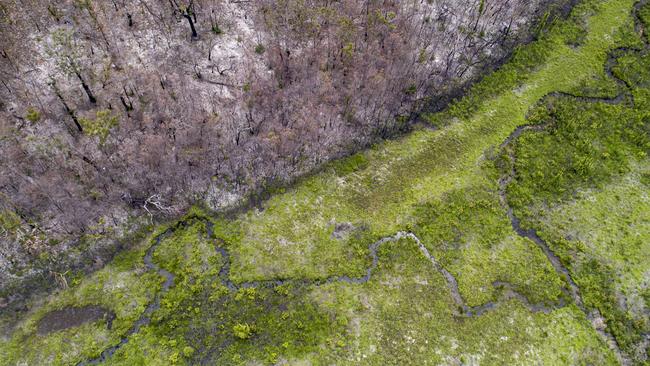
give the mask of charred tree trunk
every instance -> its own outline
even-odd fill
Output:
[[[55,92],[55,93],[59,99],[62,103],[65,109],[67,114],[70,116],[73,121],[79,132],[83,133],[83,128],[79,122],[74,111],[70,108],[61,94],[57,87],[53,85]]]
[[[81,83],[83,88],[87,95],[90,102],[94,104],[96,103],[96,99],[93,94],[91,90],[81,75],[78,71],[74,71],[77,77]]]
[[[195,27],[194,22],[194,21],[192,18],[191,11],[188,9],[182,13],[182,15],[185,19],[186,18],[190,26],[192,34],[192,37],[193,39],[198,38],[198,34]]]

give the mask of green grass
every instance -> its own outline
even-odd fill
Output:
[[[595,335],[593,329],[584,321],[580,312],[574,307],[562,308],[549,314],[533,313],[516,301],[508,301],[480,317],[467,319],[454,317],[454,306],[444,279],[422,255],[411,240],[402,240],[385,246],[380,250],[380,270],[370,282],[362,286],[344,285],[331,285],[314,290],[314,296],[325,308],[348,315],[350,338],[343,349],[306,359],[314,364],[369,365],[400,365],[479,364],[492,365],[517,364],[614,364],[612,356]]]
[[[564,285],[542,252],[531,240],[521,238],[513,233],[509,221],[496,193],[496,187],[486,188],[482,187],[453,191],[445,195],[441,200],[421,206],[416,212],[417,222],[414,228],[415,234],[421,239],[444,268],[451,272],[458,280],[461,294],[469,306],[477,306],[496,299],[497,291],[492,284],[497,281],[511,283],[518,292],[524,294],[532,303],[554,303],[562,296],[561,289]]]

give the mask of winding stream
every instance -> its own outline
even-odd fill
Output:
[[[565,290],[579,309],[586,315],[588,320],[592,321],[601,317],[597,310],[589,312],[584,305],[579,288],[572,276],[570,270],[562,263],[560,259],[550,248],[547,242],[540,237],[535,229],[524,229],[521,225],[521,219],[516,216],[512,207],[508,202],[506,188],[513,181],[517,174],[515,166],[516,157],[514,148],[507,151],[511,167],[509,172],[499,180],[499,194],[502,205],[507,209],[507,214],[513,229],[519,236],[533,241],[543,252],[557,273],[566,280],[569,288]],[[612,70],[616,64],[616,60],[626,52],[635,51],[642,51],[642,49],[634,49],[627,47],[619,47],[610,51],[605,66],[605,74],[619,85],[623,91],[613,98],[603,98],[575,95],[563,92],[553,92],[542,98],[542,102],[548,98],[572,98],[584,103],[601,103],[616,105],[629,101],[634,105],[634,99],[630,86],[623,80],[615,76]],[[595,328],[597,332],[615,354],[619,362],[623,365],[631,365],[631,360],[625,356],[614,336],[605,329]],[[500,146],[502,150],[507,148],[515,142],[525,132],[540,132],[546,130],[550,125],[544,124],[542,125],[527,125],[518,127]],[[648,0],[643,0],[636,3],[633,10],[636,31],[640,34],[646,50],[649,46],[648,41],[644,36],[644,28],[638,13]]]
[[[156,237],[154,244],[148,248],[143,259],[147,270],[156,272],[165,279],[160,290],[156,295],[154,299],[145,309],[139,318],[120,340],[119,343],[106,349],[96,358],[78,363],[77,366],[81,366],[98,364],[104,362],[109,358],[119,349],[129,341],[129,337],[134,334],[139,332],[142,327],[148,325],[151,321],[151,314],[160,308],[160,298],[173,286],[175,278],[173,274],[157,265],[153,260],[153,254],[161,242],[163,238],[173,233],[173,230],[169,230],[164,233]]]
[[[401,231],[392,236],[383,238],[369,245],[369,255],[372,260],[363,277],[335,276],[317,280],[299,279],[276,279],[261,281],[244,282],[237,284],[230,279],[230,251],[220,246],[215,246],[216,252],[221,255],[224,263],[219,271],[218,276],[222,285],[233,292],[243,288],[275,287],[288,283],[310,286],[317,286],[338,282],[357,285],[369,282],[379,263],[378,251],[382,245],[404,239],[409,239],[416,243],[420,251],[431,263],[434,269],[441,273],[446,281],[452,297],[455,303],[462,312],[459,316],[472,317],[479,316],[490,310],[494,309],[505,300],[516,299],[522,302],[530,311],[548,313],[558,307],[565,306],[561,300],[556,306],[547,306],[543,304],[531,304],[526,297],[515,291],[511,284],[504,282],[494,282],[494,287],[504,289],[499,300],[478,306],[471,307],[466,304],[460,293],[457,280],[451,273],[441,266],[417,236],[410,232]],[[161,289],[140,317],[121,339],[119,343],[104,350],[97,358],[81,362],[78,366],[92,365],[101,363],[113,356],[116,351],[129,342],[130,336],[139,332],[142,327],[148,325],[151,321],[151,315],[160,308],[161,297],[171,289],[175,282],[175,275],[168,271],[159,267],[153,260],[153,254],[163,240],[176,230],[184,227],[194,220],[205,223],[207,230],[207,239],[212,238],[212,222],[203,218],[194,217],[188,219],[174,228],[167,231],[155,238],[154,243],[147,251],[144,257],[144,263],[147,270],[155,271],[165,279]]]

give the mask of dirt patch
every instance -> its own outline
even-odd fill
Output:
[[[109,330],[111,328],[112,322],[115,318],[115,314],[111,311],[95,305],[80,307],[70,307],[48,313],[39,321],[37,332],[40,335],[46,335],[50,333],[79,326],[86,323],[90,323],[105,319]]]
[[[351,223],[347,222],[341,223],[337,223],[333,222],[334,226],[334,230],[331,235],[334,239],[342,240],[346,238],[348,235],[350,233],[356,229],[354,225]]]

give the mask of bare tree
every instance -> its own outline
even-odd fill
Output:
[[[188,21],[189,27],[190,25],[192,39],[198,38],[198,34],[195,27],[196,20],[196,16],[195,5],[194,0],[188,0],[185,2],[182,0],[169,0],[171,5],[175,11]]]

